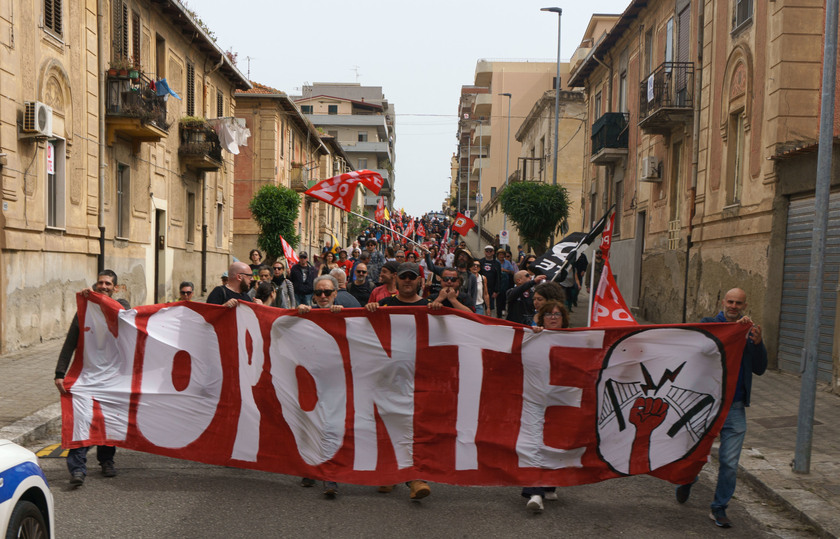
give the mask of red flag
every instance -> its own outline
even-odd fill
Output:
[[[474,226],[474,222],[469,218],[465,216],[461,213],[458,213],[454,222],[452,226],[452,229],[457,232],[461,235],[466,235],[469,231]]]
[[[384,182],[380,174],[369,170],[361,170],[335,176],[319,182],[304,193],[308,195],[328,203],[346,211],[351,209],[352,200],[357,186],[360,183],[375,194],[378,194]]]
[[[405,229],[404,235],[410,237],[415,233],[414,221],[413,220],[409,220],[409,222]]]
[[[608,259],[604,257],[604,263],[600,280],[594,300],[590,323],[590,327],[619,326],[638,325],[622,297],[612,274]]]
[[[602,232],[602,238],[601,243],[599,247],[602,252],[602,255],[605,260],[608,257],[611,244],[611,238],[614,222],[615,213],[613,213]]]
[[[427,234],[425,228],[421,222],[418,226],[416,234],[417,234],[417,236],[425,238]]]
[[[374,218],[376,222],[382,224],[384,221],[384,209],[385,211],[384,202],[384,197],[380,197],[379,202],[378,200],[377,208],[374,214]]]
[[[284,253],[284,257],[286,258],[288,265],[298,264],[299,260],[296,254],[292,248],[285,240],[282,236],[279,236]]]
[[[441,247],[444,247],[448,245],[450,230],[451,229],[447,228],[442,239],[441,240]]]

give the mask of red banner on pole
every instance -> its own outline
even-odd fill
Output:
[[[452,225],[452,229],[458,233],[463,236],[467,234],[475,225],[475,224],[472,220],[461,213],[458,213]]]
[[[339,313],[316,309],[307,314],[244,303],[232,309],[192,301],[122,310],[113,299],[95,293],[77,298],[81,331],[76,357],[64,380],[70,394],[62,396],[62,446],[71,447],[109,444],[183,459],[358,484],[391,484],[416,478],[463,485],[576,485],[645,472],[678,484],[692,481],[705,462],[733,398],[748,326],[734,323],[545,331],[449,309],[434,312],[424,307],[383,307],[373,314],[363,309],[346,309]]]
[[[369,170],[361,170],[338,175],[331,178],[320,181],[304,193],[308,195],[328,203],[346,211],[350,211],[356,188],[360,183],[374,194],[378,194],[384,182],[380,174]]]
[[[286,241],[281,235],[280,238],[281,244],[284,252],[284,256],[289,266],[296,264],[300,261],[299,260],[294,250]]]

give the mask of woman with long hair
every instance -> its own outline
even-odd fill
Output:
[[[319,275],[328,275],[331,270],[339,267],[334,253],[328,251],[322,255],[322,263],[321,267],[319,271]]]

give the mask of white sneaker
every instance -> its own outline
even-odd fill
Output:
[[[558,496],[556,492],[554,491],[546,491],[544,494],[544,499],[548,501],[558,501]]]
[[[543,511],[544,507],[543,500],[540,495],[532,495],[527,503],[526,508],[533,513],[539,513]]]

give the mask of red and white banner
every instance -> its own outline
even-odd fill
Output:
[[[378,194],[384,182],[380,174],[369,170],[361,170],[342,174],[320,181],[304,193],[308,195],[328,203],[346,211],[350,211],[356,188],[360,183],[374,194]]]
[[[458,213],[453,223],[451,228],[455,231],[464,236],[474,227],[475,223],[468,217],[461,213]]]
[[[602,238],[599,249],[601,250],[604,263],[602,269],[601,276],[593,300],[589,327],[595,327],[629,325],[634,326],[638,324],[628,308],[622,296],[612,273],[608,258],[611,245],[611,239],[615,215],[614,213],[608,221],[602,233]],[[596,263],[593,259],[592,265],[593,269]]]
[[[281,244],[284,252],[284,256],[289,266],[299,263],[299,259],[294,250],[282,236],[280,237]]]
[[[563,330],[535,332],[529,327],[449,309],[433,312],[424,307],[385,307],[372,314],[364,309],[314,310],[306,314],[243,303],[232,309],[195,302],[182,302],[124,310],[111,298],[94,293],[77,297],[81,331],[77,353],[64,381],[71,394],[62,396],[64,448],[108,444],[189,460],[358,484],[381,485],[419,478],[459,485],[576,485],[645,472],[678,484],[692,481],[706,461],[733,398],[748,326],[734,323]]]
[[[377,208],[374,214],[374,218],[377,223],[382,224],[385,219],[385,212],[384,197],[380,197],[380,198],[377,204]]]

